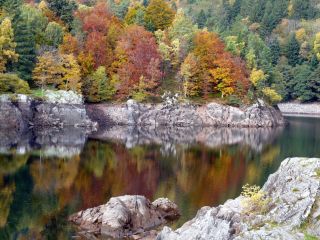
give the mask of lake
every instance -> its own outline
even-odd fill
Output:
[[[241,192],[242,186],[247,183],[262,186],[270,174],[276,171],[282,160],[288,157],[320,157],[320,118],[287,117],[288,124],[285,128],[269,129],[230,129],[196,128],[184,129],[180,128],[170,129],[139,129],[127,127],[115,127],[102,130],[89,136],[84,132],[78,129],[31,131],[20,136],[13,132],[0,132],[0,239],[71,239],[75,234],[75,228],[66,221],[68,215],[80,210],[106,203],[110,197],[128,194],[141,194],[153,200],[159,197],[167,197],[176,202],[180,208],[182,216],[172,227],[177,227],[194,216],[200,207],[218,205],[230,198],[236,198]]]

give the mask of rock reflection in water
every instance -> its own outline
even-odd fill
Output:
[[[202,144],[211,148],[218,148],[225,145],[230,145],[239,144],[243,146],[248,146],[253,150],[260,152],[265,145],[273,141],[283,131],[283,127],[273,128],[224,128],[204,127],[206,128],[198,127],[173,127],[157,128],[125,126],[115,126],[99,131],[91,135],[92,138],[103,140],[117,140],[125,144],[128,149],[138,145],[153,144],[161,145],[164,154],[169,152],[171,154],[176,152],[174,144],[190,145],[195,144]]]
[[[279,167],[278,159],[283,159],[290,154],[295,154],[295,149],[288,150],[282,146],[288,143],[289,138],[279,129],[249,129],[173,128],[159,129],[114,127],[90,135],[88,141],[86,132],[69,129],[58,131],[31,131],[23,136],[11,134],[1,133],[0,139],[2,148],[0,155],[0,239],[20,238],[29,239],[71,239],[75,230],[66,222],[67,216],[79,210],[100,205],[106,203],[110,197],[128,194],[141,194],[152,200],[161,197],[167,197],[177,203],[181,210],[182,216],[178,225],[192,218],[200,207],[207,205],[214,206],[239,195],[242,186],[247,183],[262,185],[270,173]],[[299,135],[290,138],[290,144],[295,145],[307,132],[310,145],[315,146],[319,143],[314,132],[299,131]],[[289,130],[295,133],[298,127]]]
[[[50,157],[54,156],[63,158],[64,157],[69,158],[80,154],[84,146],[87,139],[88,133],[84,130],[79,128],[69,127],[68,128],[56,129],[58,128],[36,129],[32,129],[29,131],[21,133],[14,130],[0,130],[0,154],[10,153],[14,152],[17,154],[23,154],[34,151],[39,150],[41,154],[45,157]]]

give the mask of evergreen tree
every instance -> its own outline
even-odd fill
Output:
[[[16,53],[19,55],[18,62],[13,65],[18,74],[21,78],[30,82],[32,78],[32,72],[35,65],[36,59],[36,44],[35,33],[34,29],[21,19],[17,24],[15,28],[15,41],[17,44],[16,49]]]
[[[295,35],[296,34],[291,34],[285,50],[286,56],[288,60],[288,62],[291,66],[295,66],[295,65],[299,64],[300,60],[299,51],[300,53],[300,47],[299,43],[296,38]]]
[[[314,7],[314,3],[312,1],[308,0],[293,0],[291,1],[292,5],[292,17],[295,19],[310,19],[315,17],[317,13],[317,9]]]
[[[277,39],[273,39],[275,40],[272,40],[269,46],[271,53],[271,59],[272,59],[271,61],[273,65],[276,65],[278,62],[280,55],[281,48],[280,47],[279,43]]]
[[[23,2],[23,0],[4,0],[0,1],[0,7],[2,8],[8,13],[12,16],[14,17],[18,15],[19,15],[19,9]]]
[[[71,0],[47,0],[48,5],[49,9],[53,11],[56,15],[58,17],[64,22],[68,25],[69,28],[71,28],[72,23],[74,19],[73,14],[73,12],[77,9],[77,5],[75,1]]]
[[[203,9],[199,12],[199,13],[197,17],[196,23],[197,22],[199,28],[204,28],[206,24],[207,20],[207,17]]]
[[[302,65],[297,65],[293,70],[293,77],[289,83],[290,87],[292,90],[292,95],[294,98],[299,100],[303,102],[309,101],[313,99],[314,99],[314,94],[310,85],[309,79],[312,73],[310,66],[304,64]]]
[[[309,85],[313,94],[313,100],[315,100],[319,101],[320,99],[320,65],[318,65],[318,66],[315,70],[310,76],[309,81]]]

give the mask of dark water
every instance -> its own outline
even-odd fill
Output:
[[[1,132],[0,137],[0,239],[71,239],[74,234],[74,229],[66,220],[68,215],[76,211],[106,203],[110,197],[127,194],[142,194],[153,200],[159,197],[167,197],[176,202],[181,209],[182,217],[174,226],[178,226],[195,215],[200,207],[208,205],[213,206],[223,203],[226,199],[238,196],[243,185],[247,183],[261,185],[265,182],[268,176],[276,170],[283,159],[294,156],[307,157],[320,157],[320,119],[312,118],[287,118],[290,124],[283,129],[266,129],[262,130],[234,129],[135,129],[116,128],[107,129],[91,136],[87,141],[86,134],[78,130],[70,129],[59,131],[32,132],[19,136],[12,132]]]

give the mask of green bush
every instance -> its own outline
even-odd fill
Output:
[[[0,74],[0,94],[3,93],[9,93],[26,94],[30,93],[30,89],[28,83],[25,81],[19,78],[18,75],[14,74]]]

